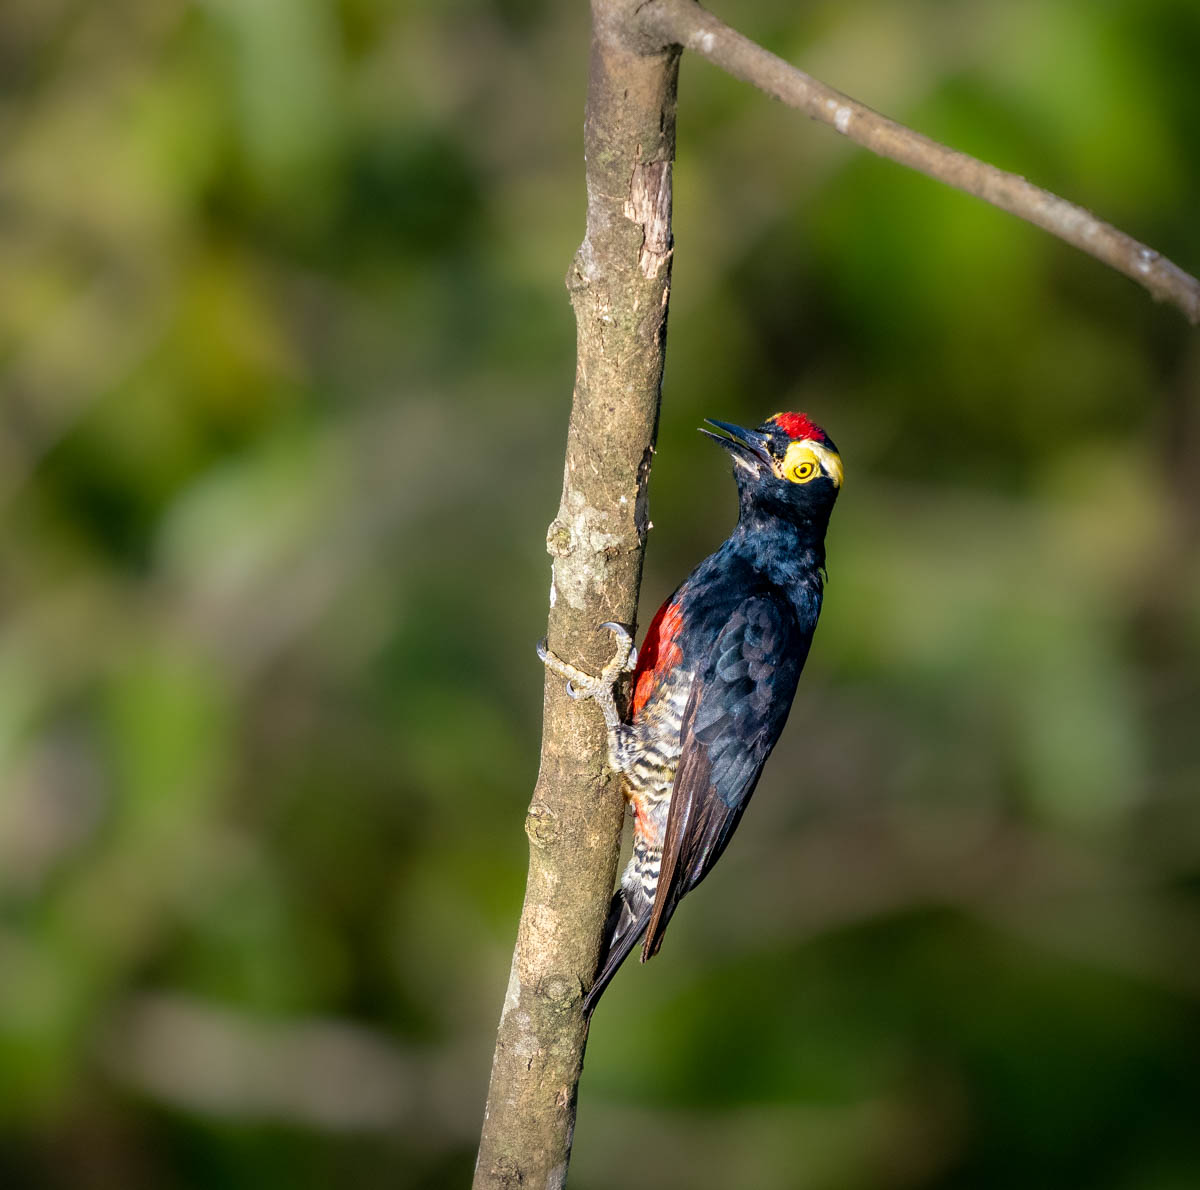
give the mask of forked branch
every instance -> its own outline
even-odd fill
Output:
[[[647,523],[645,496],[658,413],[671,268],[671,171],[679,46],[690,50],[877,153],[986,200],[1049,231],[1142,284],[1156,298],[1178,306],[1194,324],[1200,322],[1200,282],[1157,253],[1072,203],[904,127],[807,75],[743,37],[690,0],[591,0],[594,31],[585,130],[588,198],[587,233],[568,276],[578,327],[577,369],[560,509],[546,540],[554,561],[548,636],[551,650],[596,672],[608,657],[609,635],[596,627],[608,619],[628,624],[635,618]],[[596,710],[570,701],[558,676],[547,676],[541,768],[526,824],[531,846],[526,895],[499,1030],[474,1185],[477,1190],[562,1190],[567,1173],[587,1028],[581,1013],[582,994],[594,975],[605,913],[615,876],[624,803],[605,764],[605,731]]]

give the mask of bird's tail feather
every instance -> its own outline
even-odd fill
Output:
[[[649,922],[651,911],[649,903],[635,906],[630,901],[623,890],[618,890],[612,899],[605,931],[606,942],[596,979],[583,1000],[583,1014],[589,1018],[600,997],[624,961],[642,936]]]

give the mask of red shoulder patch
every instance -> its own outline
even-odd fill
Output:
[[[767,419],[769,423],[777,426],[781,429],[793,440],[803,440],[810,439],[822,442],[827,439],[826,433],[804,413],[794,412],[780,412]]]
[[[649,699],[656,685],[682,658],[682,651],[676,640],[683,623],[681,606],[668,600],[657,612],[651,622],[640,650],[633,678],[632,714],[636,716]]]

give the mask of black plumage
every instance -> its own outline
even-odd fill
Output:
[[[732,454],[739,495],[739,520],[731,536],[690,575],[652,620],[634,673],[631,712],[625,721],[608,712],[613,762],[624,774],[635,817],[634,853],[611,906],[598,974],[584,1002],[589,1013],[618,968],[643,935],[643,961],[656,954],[678,902],[708,874],[729,843],[784,726],[819,616],[823,593],[826,527],[842,481],[841,460],[829,437],[802,414],[778,414],[754,431],[713,421],[724,435],[709,434]]]

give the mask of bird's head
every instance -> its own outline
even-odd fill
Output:
[[[730,452],[743,506],[794,521],[810,521],[825,524],[843,482],[843,464],[831,438],[804,413],[786,412],[774,414],[754,431],[712,419],[704,419],[723,434],[700,430]]]

